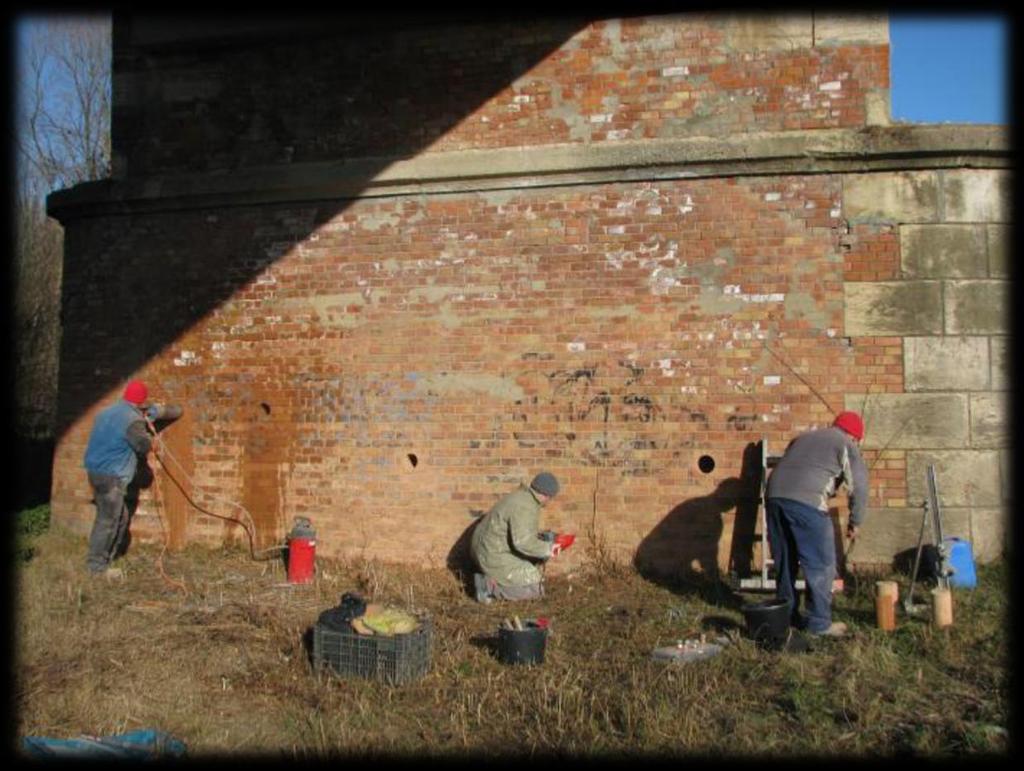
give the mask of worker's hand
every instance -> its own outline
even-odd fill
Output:
[[[855,540],[859,532],[859,527],[851,522],[847,526],[846,532],[848,540]]]
[[[552,547],[550,557],[552,558],[556,557],[562,552],[562,547],[557,541],[552,544]]]

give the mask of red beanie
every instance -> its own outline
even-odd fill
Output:
[[[142,404],[147,398],[148,394],[148,390],[146,386],[142,381],[134,380],[127,384],[123,394],[124,400],[137,405]]]
[[[858,440],[862,440],[864,435],[864,427],[862,419],[856,412],[848,411],[843,411],[837,415],[832,425],[838,427]]]

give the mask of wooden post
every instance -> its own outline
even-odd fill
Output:
[[[953,621],[952,604],[952,595],[949,589],[936,588],[932,590],[933,606],[933,623],[935,627],[940,628],[951,626]]]
[[[895,608],[898,596],[898,584],[894,581],[877,581],[876,586],[876,622],[879,629],[892,632],[895,628]]]

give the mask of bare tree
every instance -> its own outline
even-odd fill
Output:
[[[58,372],[61,334],[60,316],[63,232],[58,222],[46,216],[45,197],[51,191],[110,175],[111,55],[111,24],[109,16],[81,18],[64,17],[26,19],[17,60],[17,101],[14,253],[10,276],[13,293],[13,366],[7,370],[13,381],[16,458],[19,464],[17,505],[35,505],[48,497],[56,416]]]
[[[43,21],[28,38],[24,59],[22,125],[18,145],[30,171],[47,191],[109,176],[110,163],[111,69],[111,30],[109,17],[76,19],[56,19]]]

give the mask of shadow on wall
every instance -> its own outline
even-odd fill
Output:
[[[345,37],[345,17],[336,18],[342,43],[331,45],[332,29],[319,29],[309,39],[291,32],[241,46],[157,46],[113,52],[125,75],[136,75],[143,84],[174,72],[176,57],[185,56],[197,72],[217,72],[226,100],[167,106],[143,102],[113,105],[123,135],[115,151],[127,155],[128,178],[88,183],[50,196],[50,211],[68,231],[62,293],[62,343],[56,436],[58,441],[84,412],[188,332],[199,320],[208,317],[286,253],[267,245],[301,243],[349,206],[352,199],[304,203],[297,207],[315,212],[312,217],[276,217],[274,207],[252,207],[250,220],[226,225],[208,210],[172,208],[154,213],[132,212],[123,195],[160,179],[147,173],[148,153],[175,159],[156,173],[245,171],[246,167],[325,159],[315,157],[326,110],[343,116],[331,137],[330,160],[358,161],[362,176],[353,184],[353,196],[394,160],[417,155],[559,48],[588,23],[581,19],[487,23],[395,15],[370,23],[370,28]],[[309,57],[308,48],[315,43],[318,50],[336,57],[330,63]],[[438,31],[416,36],[405,23]],[[405,48],[398,43],[411,37],[423,43]],[[210,20],[209,40],[216,39],[216,20]],[[303,98],[307,88],[324,98]],[[191,125],[189,133],[179,129],[183,121]]]
[[[474,574],[476,570],[476,566],[470,552],[470,543],[474,530],[482,520],[482,513],[466,528],[453,545],[448,554],[446,560],[447,569],[459,580],[467,596],[475,598]]]
[[[724,514],[736,510],[730,556],[730,568],[742,575],[741,570],[750,571],[752,566],[760,476],[760,444],[750,442],[744,451],[740,477],[730,477],[721,481],[713,492],[708,495],[687,500],[674,507],[641,541],[635,553],[633,565],[645,579],[674,590],[696,591],[717,602],[731,594],[720,568],[718,558],[720,545],[724,530]]]

